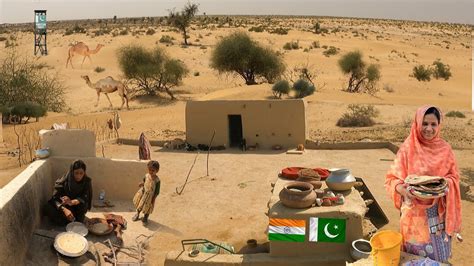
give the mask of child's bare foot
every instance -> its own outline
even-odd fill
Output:
[[[137,213],[132,217],[132,221],[138,221],[139,219],[139,213]]]
[[[145,227],[148,223],[148,215],[146,214],[142,220],[142,223]]]

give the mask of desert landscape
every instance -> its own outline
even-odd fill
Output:
[[[447,115],[442,126],[442,137],[454,147],[463,181],[470,185],[474,184],[474,145],[473,141],[474,115],[471,109],[472,63],[472,25],[406,21],[325,17],[230,16],[195,16],[188,32],[188,45],[183,45],[182,33],[167,25],[164,18],[131,18],[50,22],[48,26],[48,56],[32,57],[34,38],[30,25],[0,25],[0,62],[13,53],[24,56],[40,65],[49,75],[56,75],[64,86],[65,105],[62,112],[50,112],[35,122],[33,118],[26,124],[3,124],[4,147],[0,148],[0,188],[6,184],[26,167],[33,158],[32,150],[38,145],[37,131],[50,128],[55,123],[68,123],[70,128],[86,128],[96,132],[97,142],[115,139],[117,134],[108,128],[107,123],[115,111],[119,112],[122,123],[119,133],[120,138],[137,139],[143,131],[151,141],[168,141],[177,138],[185,139],[185,107],[188,100],[220,100],[225,99],[250,100],[277,99],[272,91],[272,85],[259,79],[255,85],[247,85],[241,77],[231,74],[222,74],[210,67],[213,49],[220,40],[236,32],[245,32],[259,44],[276,52],[287,67],[282,78],[294,82],[303,68],[310,74],[316,91],[305,98],[308,139],[317,142],[389,141],[399,145],[408,135],[415,111],[421,105],[432,104],[441,108]],[[128,83],[119,63],[118,54],[121,48],[137,44],[149,49],[159,46],[171,57],[185,64],[189,72],[180,85],[171,89],[175,99],[163,91],[154,95],[145,95],[132,84]],[[374,93],[352,93],[345,91],[349,79],[340,69],[338,61],[345,53],[360,51],[365,62],[379,66],[380,76]],[[340,127],[336,125],[350,104],[371,105],[378,111],[374,125],[363,127]],[[437,59],[448,65],[452,75],[448,80],[433,78],[429,81],[418,81],[413,75],[413,67],[420,65],[432,65]],[[109,76],[127,86],[123,89],[128,95],[128,107],[120,108],[123,99],[117,91],[109,94],[112,108],[103,92],[98,100],[95,84]],[[136,150],[125,145],[105,144],[98,147],[97,154],[112,158],[139,159],[129,155]],[[454,245],[453,265],[464,265],[473,259],[468,245]],[[463,201],[464,223],[464,235],[472,235],[474,229],[467,219],[474,209],[473,202]],[[80,41],[90,48],[88,59],[78,51],[70,52]],[[161,236],[154,240],[158,247],[165,239]],[[162,251],[150,259],[164,259]],[[183,165],[173,164],[173,166],[188,169],[189,162]],[[261,232],[255,232],[257,238],[263,241]],[[177,246],[170,244],[165,247],[171,250]],[[21,143],[17,135],[18,131],[23,137]],[[294,98],[292,93],[281,98]],[[324,31],[315,30],[316,23]]]

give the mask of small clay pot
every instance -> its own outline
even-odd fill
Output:
[[[311,207],[314,202],[316,198],[316,194],[314,191],[314,187],[309,183],[303,182],[293,181],[286,184],[279,194],[279,197],[283,205],[292,208],[307,208]]]
[[[326,192],[322,189],[315,189],[316,195],[317,193],[317,198],[323,199],[322,198],[324,197],[325,193]]]
[[[323,201],[322,206],[332,206],[332,203],[330,199],[328,198],[323,198]]]

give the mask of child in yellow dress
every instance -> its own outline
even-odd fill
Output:
[[[158,195],[159,195],[161,182],[157,174],[160,168],[159,162],[151,160],[153,161],[149,161],[147,165],[148,171],[143,180],[139,185],[140,189],[136,193],[133,199],[133,203],[137,211],[137,213],[132,217],[132,221],[136,221],[139,220],[140,211],[144,213],[144,216],[142,221],[143,225],[148,225],[148,220],[149,214],[153,212],[155,200]]]

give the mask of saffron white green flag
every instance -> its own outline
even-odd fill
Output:
[[[326,218],[310,217],[310,224],[309,241],[314,242],[326,242],[343,243],[345,242],[346,224],[346,220],[344,219]]]
[[[305,220],[284,219],[274,218],[270,218],[269,225],[268,236],[270,241],[278,241],[301,242],[305,242],[305,230],[306,224]]]

